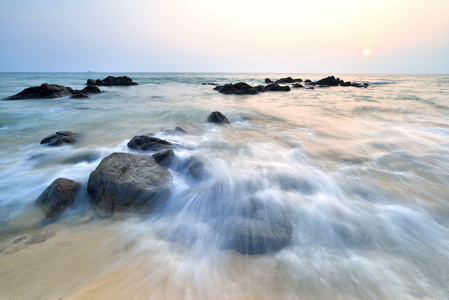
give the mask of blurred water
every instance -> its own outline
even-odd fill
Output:
[[[151,133],[180,145],[174,152],[184,161],[195,156],[204,163],[205,171],[203,178],[192,178],[181,168],[171,168],[175,185],[170,199],[154,213],[146,217],[111,221],[98,219],[90,210],[86,193],[82,194],[76,206],[53,225],[59,228],[56,236],[46,242],[10,255],[0,253],[0,289],[7,298],[34,298],[51,299],[64,296],[118,268],[120,281],[131,282],[120,291],[132,299],[337,299],[443,299],[449,297],[449,221],[449,103],[447,99],[449,79],[448,75],[399,75],[333,74],[347,81],[370,82],[369,88],[336,87],[242,96],[220,94],[204,83],[226,83],[244,81],[252,85],[263,84],[265,78],[277,79],[287,77],[317,80],[330,74],[272,74],[128,73],[139,86],[123,87],[101,87],[106,92],[86,99],[65,98],[46,100],[0,101],[0,248],[18,236],[42,227],[43,216],[34,206],[35,199],[57,177],[66,177],[86,185],[88,177],[102,159],[113,152],[134,152],[125,145],[133,136]],[[293,241],[289,246],[269,254],[249,256],[225,249],[236,223],[245,222],[254,206],[262,208],[258,212],[269,215],[257,220],[286,219],[292,224]],[[5,98],[25,88],[47,82],[81,89],[88,78],[103,78],[110,74],[88,73],[2,73],[0,77],[0,98]],[[39,145],[41,139],[59,130],[69,130],[83,134],[76,145],[51,148]],[[217,126],[206,122],[208,113],[220,110],[232,123],[228,126]],[[163,132],[178,126],[190,133],[186,135]],[[68,269],[77,271],[71,275],[60,275]],[[105,282],[116,282],[107,276]]]

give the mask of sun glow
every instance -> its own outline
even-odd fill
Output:
[[[362,55],[364,56],[368,56],[372,54],[372,50],[370,49],[365,49],[362,51]]]

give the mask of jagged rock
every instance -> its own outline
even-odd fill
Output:
[[[58,146],[65,143],[72,144],[76,142],[79,135],[75,133],[68,131],[59,131],[54,134],[50,135],[41,140],[40,144],[44,144],[48,146]]]
[[[329,76],[325,78],[323,78],[314,83],[317,85],[324,86],[338,86],[342,83],[344,83],[344,81],[339,78],[335,78],[334,76]]]
[[[15,95],[5,98],[5,100],[21,100],[28,99],[57,98],[62,97],[69,96],[73,95],[72,89],[60,85],[52,84],[45,83],[40,86],[38,86],[27,88]]]
[[[220,123],[230,124],[230,123],[226,116],[224,116],[221,112],[217,111],[214,111],[208,116],[207,121],[213,123]]]
[[[153,157],[148,155],[140,155],[125,153],[114,153],[103,159],[96,169],[90,174],[87,188],[91,203],[99,214],[103,216],[109,216],[117,212],[145,212],[152,211],[159,204],[166,199],[172,187],[172,177],[169,171],[164,167],[157,163]]]
[[[188,134],[188,132],[184,130],[184,129],[180,127],[176,127],[174,130],[163,130],[161,131],[165,134],[175,135],[176,134]]]
[[[128,142],[127,146],[132,149],[146,151],[157,151],[165,149],[168,149],[173,147],[172,143],[162,139],[147,135],[144,135],[140,136],[134,136],[131,141]]]
[[[269,84],[274,82],[270,79],[268,78],[266,78],[265,81],[265,83]]]
[[[72,180],[64,178],[58,178],[52,182],[50,186],[45,189],[43,193],[37,198],[36,202],[37,206],[41,208],[47,218],[52,218],[59,217],[64,211],[68,207],[73,205],[81,186],[80,184]]]
[[[94,80],[92,79],[88,79],[86,85],[108,86],[124,86],[137,85],[137,83],[132,81],[131,77],[125,76],[121,76],[117,77],[111,76],[109,76],[104,79],[98,79]]]

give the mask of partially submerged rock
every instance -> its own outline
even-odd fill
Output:
[[[57,98],[61,97],[70,96],[74,94],[72,89],[60,85],[52,84],[45,83],[40,86],[38,86],[27,88],[15,95],[5,98],[5,100],[14,100],[35,99],[46,99]]]
[[[222,124],[222,123],[226,124],[230,124],[230,123],[226,116],[224,116],[221,112],[217,111],[214,111],[208,116],[207,121],[213,123],[217,123]]]
[[[64,211],[68,207],[73,205],[81,186],[80,184],[72,180],[64,178],[58,178],[52,182],[50,186],[45,189],[43,193],[37,198],[36,203],[38,207],[42,210],[47,218],[52,218],[59,217]]]
[[[220,86],[215,87],[214,90],[218,90],[221,93],[226,94],[247,95],[251,95],[256,94],[258,93],[255,88],[243,82],[238,82],[240,83],[233,84],[231,83]]]
[[[158,151],[160,150],[172,148],[174,146],[171,142],[151,136],[147,135],[143,135],[139,136],[134,136],[131,141],[128,142],[127,146],[132,149],[146,151]]]
[[[90,174],[87,188],[90,198],[90,202],[99,214],[105,216],[109,216],[117,212],[143,212],[153,210],[167,196],[171,189],[173,180],[171,175],[166,168],[157,163],[153,157],[148,155],[140,155],[125,153],[113,153],[102,160],[98,167]]]
[[[38,86],[27,88],[15,95],[5,98],[5,100],[15,100],[38,99],[47,99],[58,98],[68,96],[72,96],[72,98],[85,98],[89,96],[86,94],[97,93],[101,93],[101,90],[97,87],[87,87],[82,90],[75,90],[70,87],[66,87],[61,85],[44,83],[40,86]]]
[[[121,76],[117,77],[111,76],[109,76],[103,79],[98,79],[94,80],[92,79],[88,79],[86,85],[108,86],[127,86],[135,85],[139,84],[133,81],[130,77],[126,76]]]
[[[59,131],[54,134],[48,136],[41,140],[40,144],[44,144],[48,146],[58,146],[66,143],[68,144],[72,144],[76,142],[79,136],[79,134],[68,131]]]
[[[262,204],[262,202],[251,200],[248,208],[244,210],[242,215],[226,219],[218,224],[222,228],[224,228],[224,242],[223,247],[226,249],[233,249],[242,254],[251,255],[263,254],[277,251],[290,245],[293,238],[293,226],[287,212],[283,208],[270,204]]]

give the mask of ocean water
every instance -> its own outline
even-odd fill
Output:
[[[127,75],[140,85],[127,87],[101,87],[105,92],[86,99],[67,98],[0,102],[0,299],[367,299],[448,299],[449,292],[449,75],[327,74],[130,73],[112,74],[90,73],[0,73],[0,99],[15,94],[26,88],[47,82],[81,89],[89,78],[103,78],[109,75]],[[204,164],[207,176],[201,180],[187,178],[182,170],[171,170],[174,182],[172,194],[163,207],[148,215],[101,219],[90,208],[85,190],[89,175],[103,158],[114,152],[138,153],[125,145],[134,135],[150,134],[179,144],[174,153],[181,158],[198,157]],[[293,225],[293,240],[287,248],[261,255],[245,255],[220,247],[224,232],[230,228],[229,216],[244,209],[254,199],[268,207],[275,205]],[[288,77],[316,80],[333,75],[346,81],[369,82],[369,88],[337,87],[262,93],[257,95],[222,95],[204,82],[222,84],[243,81],[253,85],[263,84],[266,77],[273,79]],[[69,209],[57,220],[49,222],[35,205],[35,200],[53,180],[60,177],[76,180],[84,186],[74,207]],[[81,140],[73,145],[52,148],[40,145],[41,139],[61,129],[81,133]],[[206,122],[209,113],[218,110],[228,117],[231,125],[219,126]],[[167,133],[178,126],[187,131],[187,135]],[[24,242],[34,237],[43,237],[38,243]]]

